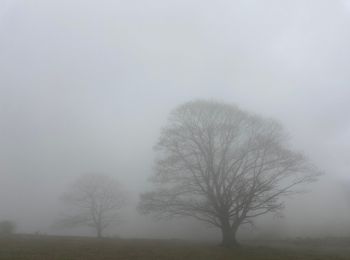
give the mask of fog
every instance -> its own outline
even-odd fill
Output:
[[[288,198],[282,219],[269,215],[257,219],[257,226],[247,232],[258,234],[278,231],[285,236],[341,236],[350,234],[349,156],[350,152],[350,89],[348,85],[350,81],[350,1],[323,0],[211,1],[179,0],[121,1],[51,0],[0,0],[0,219],[14,219],[21,233],[78,234],[92,234],[88,229],[58,230],[52,227],[64,210],[59,198],[68,186],[81,174],[89,172],[101,172],[117,178],[128,192],[129,204],[122,212],[122,222],[107,233],[125,237],[188,238],[217,237],[216,231],[191,220],[160,221],[139,214],[136,209],[139,193],[148,190],[152,185],[147,181],[153,172],[154,156],[153,148],[170,111],[184,102],[196,99],[212,99],[236,104],[243,109],[280,120],[291,138],[292,147],[305,153],[324,174],[319,181],[308,186],[309,192]]]

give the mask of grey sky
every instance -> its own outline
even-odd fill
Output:
[[[314,185],[311,193],[297,197],[289,203],[289,225],[298,225],[301,208],[310,221],[305,223],[311,223],[315,212],[320,215],[319,225],[333,222],[340,214],[341,223],[345,223],[350,205],[342,205],[341,201],[348,202],[337,186],[349,178],[350,131],[350,89],[348,85],[350,78],[350,1],[322,0],[211,1],[177,0],[126,1],[58,0],[0,0],[0,218],[15,218],[25,231],[45,230],[56,213],[59,193],[81,173],[99,171],[114,175],[123,183],[136,201],[138,192],[146,188],[146,181],[152,171],[153,155],[152,148],[170,110],[182,102],[198,98],[217,99],[237,104],[244,109],[280,120],[292,137],[291,142],[296,149],[304,151],[326,174],[319,183]],[[315,209],[304,212],[311,202]]]

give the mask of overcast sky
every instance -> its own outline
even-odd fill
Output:
[[[343,184],[350,179],[350,86],[350,1],[332,0],[219,0],[215,1],[203,0],[112,0],[0,0],[0,218],[16,219],[22,232],[47,231],[59,206],[59,196],[67,186],[81,174],[87,172],[103,172],[116,177],[126,188],[135,202],[139,192],[148,188],[147,178],[152,174],[154,154],[152,149],[171,109],[184,102],[197,98],[216,99],[236,104],[243,109],[280,120],[291,137],[291,144],[295,149],[303,151],[325,174],[319,182],[310,187],[311,192],[294,198],[287,205],[284,220],[295,233],[308,227],[324,232],[342,230],[349,221],[346,231],[350,233],[350,202],[343,192]],[[141,236],[145,229],[141,228],[142,217],[134,213],[121,229],[127,236]],[[169,233],[164,224],[158,236]]]

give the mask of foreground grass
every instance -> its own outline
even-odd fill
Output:
[[[9,238],[0,238],[0,259],[27,260],[31,259],[46,260],[65,260],[116,259],[133,259],[158,260],[156,259],[175,260],[179,259],[212,260],[228,259],[241,260],[258,260],[262,259],[271,260],[301,260],[350,259],[350,255],[338,254],[337,252],[327,253],[322,253],[315,250],[299,249],[274,249],[266,247],[242,247],[238,249],[226,249],[211,245],[202,245],[172,240],[132,240],[104,239],[61,237],[41,236],[18,236]]]

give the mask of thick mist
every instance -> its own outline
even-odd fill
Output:
[[[183,238],[216,240],[217,231],[192,220],[156,221],[149,216],[142,216],[136,210],[139,193],[150,189],[149,178],[153,171],[154,155],[153,148],[171,110],[182,103],[194,99],[213,99],[236,104],[243,109],[280,120],[290,136],[290,143],[293,148],[304,152],[314,164],[325,173],[318,181],[308,186],[308,193],[292,196],[287,200],[283,218],[270,215],[259,218],[255,228],[247,227],[240,231],[249,235],[270,234],[274,236],[341,236],[350,234],[350,179],[349,175],[350,133],[349,104],[350,30],[350,1],[343,0],[253,1],[160,1],[134,1],[2,0],[0,5],[0,218],[16,221],[20,233],[79,234],[92,235],[86,228],[71,230],[57,229],[54,224],[64,212],[60,197],[70,184],[83,173],[103,173],[116,177],[127,191],[129,203],[123,210],[121,222],[106,233],[123,237]]]

